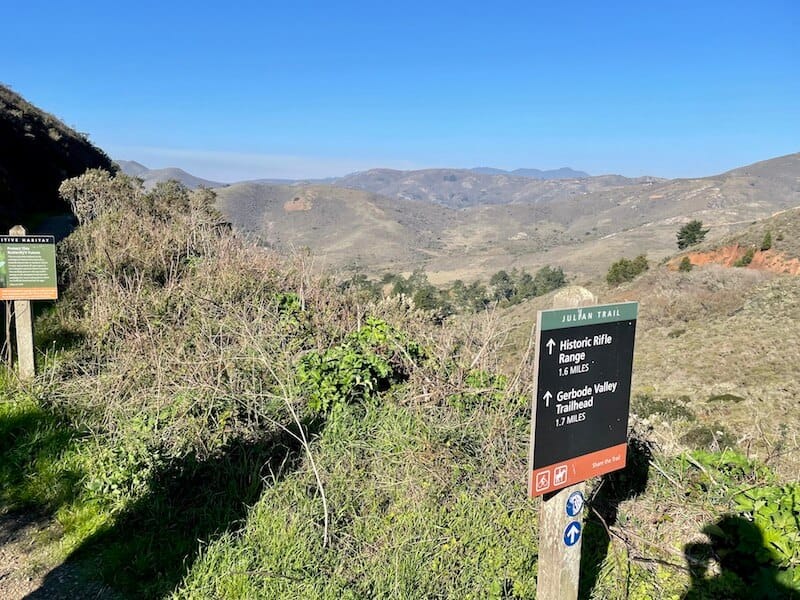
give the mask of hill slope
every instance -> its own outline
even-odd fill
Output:
[[[0,231],[5,233],[11,225],[18,223],[30,223],[32,217],[38,213],[62,213],[70,210],[58,197],[58,187],[64,179],[78,175],[90,168],[99,168],[114,171],[113,163],[105,153],[91,144],[85,136],[68,127],[58,119],[34,106],[6,86],[0,85],[0,181]]]
[[[218,207],[237,228],[256,236],[264,243],[283,248],[309,247],[325,262],[336,266],[349,265],[388,265],[397,263],[424,262],[432,253],[438,253],[440,232],[454,220],[454,214],[446,209],[426,203],[389,199],[363,191],[321,185],[301,186],[286,186],[250,183],[243,183],[216,190]]]

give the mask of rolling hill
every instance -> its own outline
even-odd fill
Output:
[[[330,266],[365,266],[422,263],[432,256],[442,252],[439,239],[442,231],[453,225],[456,214],[444,208],[427,203],[389,199],[364,191],[320,185],[314,186],[284,186],[250,183],[241,183],[217,190],[218,206],[236,228],[256,237],[264,244],[281,248],[311,248],[320,261]]]
[[[150,169],[135,161],[117,160],[116,162],[119,166],[122,172],[130,176],[137,177],[143,180],[145,189],[149,190],[155,187],[157,183],[173,180],[178,181],[190,189],[196,189],[200,187],[211,188],[223,187],[228,184],[208,180],[195,176],[179,168],[174,167],[158,169]]]

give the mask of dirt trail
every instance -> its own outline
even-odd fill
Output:
[[[75,566],[65,563],[50,569],[43,566],[44,548],[60,537],[60,527],[54,521],[43,515],[32,512],[17,511],[0,515],[0,600],[45,600],[108,599],[116,597],[111,591],[97,584],[88,584],[79,577]]]

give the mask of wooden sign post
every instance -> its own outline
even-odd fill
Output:
[[[634,302],[598,306],[596,297],[583,287],[569,287],[554,297],[555,310],[539,311],[537,316],[536,345],[537,355],[529,463],[529,496],[543,496],[539,527],[540,533],[537,590],[537,598],[544,600],[573,600],[578,594],[586,479],[624,468],[626,457],[629,404],[634,341],[638,304]]]
[[[57,293],[54,237],[50,235],[36,235],[28,236],[24,227],[17,225],[11,229],[8,236],[0,236],[0,300],[13,301],[13,313],[15,325],[18,372],[20,379],[32,379],[35,375],[35,362],[34,358],[32,300],[43,299],[57,299]]]

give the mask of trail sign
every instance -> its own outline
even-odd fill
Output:
[[[567,527],[564,532],[563,538],[566,546],[569,547],[574,546],[580,538],[582,527],[580,523],[576,521],[572,521]]]
[[[1,235],[0,240],[0,300],[50,300],[57,299],[57,285],[54,235]]]
[[[634,342],[638,302],[625,303],[540,311],[537,316],[537,336],[536,394],[532,409],[529,494],[533,497],[564,488],[593,477],[624,468],[626,459],[628,418]]]

